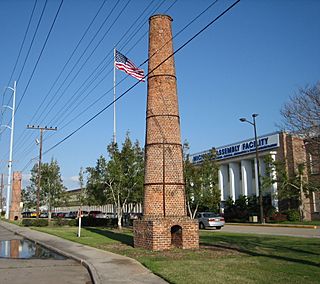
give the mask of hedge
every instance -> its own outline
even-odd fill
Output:
[[[22,220],[22,225],[26,227],[32,226],[37,227],[43,227],[48,226],[48,219],[41,219],[29,218],[25,218],[23,219]]]

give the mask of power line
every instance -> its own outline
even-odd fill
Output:
[[[79,47],[84,38],[87,34],[93,23],[101,11],[106,2],[106,0],[104,0],[98,9],[98,10],[88,26],[82,36],[78,42],[76,46],[73,50],[71,54],[66,62],[62,68],[59,74],[52,85],[50,89],[44,98],[34,114],[30,120],[31,121],[33,120],[38,113],[38,112],[41,108],[51,92],[54,87],[69,63],[77,50]]]
[[[64,128],[75,120],[94,105],[99,102],[102,98],[104,98],[106,94],[110,93],[113,89],[113,87],[112,87],[92,103],[88,106],[75,117],[67,123],[60,128],[60,129],[64,129]],[[172,39],[176,38],[179,34],[180,34],[194,22],[214,5],[219,1],[217,0],[212,3],[205,9],[193,19],[176,34],[174,35]],[[112,70],[112,68],[98,83],[94,88],[95,89],[107,76]],[[140,67],[146,63],[150,60],[150,58],[154,56],[154,54],[153,54],[142,63],[138,66]],[[125,78],[118,82],[116,86],[120,85],[120,84],[130,76],[126,76]],[[163,44],[159,50],[163,48],[167,45],[169,41],[164,44]],[[169,7],[170,9],[175,3],[175,2]],[[73,112],[75,108],[74,109],[70,111]],[[93,90],[89,91],[92,92]]]
[[[54,97],[58,94],[58,92],[69,77],[82,58],[85,53],[100,31],[110,17],[120,1],[121,0],[118,0],[111,10],[108,15],[100,26],[98,30],[95,34],[94,36],[86,47],[82,54],[64,80],[52,98],[46,106],[42,111],[39,117],[40,119],[45,112],[49,106],[53,101]],[[100,40],[98,44],[96,45],[94,50],[89,56],[85,62],[80,68],[77,74],[72,79],[70,83],[64,92],[66,91],[66,90],[70,85],[86,63],[92,55],[96,48],[101,44],[102,40]],[[117,18],[112,24],[112,26],[119,17],[127,6],[131,0],[128,0],[125,6],[120,12],[120,13]],[[58,98],[47,113],[48,114],[61,98],[64,93],[58,97]],[[108,29],[104,34],[102,39],[106,36],[110,29]],[[42,124],[43,120],[41,120]]]
[[[49,113],[62,97],[62,93],[55,102],[56,103],[52,104],[53,100],[58,93],[61,89],[63,85],[67,80],[70,76],[71,74],[77,66],[84,55],[96,37],[111,15],[117,6],[119,4],[120,0],[118,0],[114,6],[111,10],[108,15],[104,21],[100,26],[98,30],[87,46],[84,51],[76,62],[73,67],[64,80],[50,101],[47,105],[42,111],[39,117],[40,117],[46,112],[51,103],[52,105],[50,109],[47,113]],[[70,85],[79,73],[90,58],[94,52],[101,43],[102,41],[109,31],[109,29],[105,32],[103,37],[95,47],[93,52],[88,56],[85,62],[79,69],[78,73],[71,79],[68,88]],[[127,5],[131,0],[128,0]],[[124,9],[120,11],[122,12]]]
[[[39,62],[45,48],[51,33],[55,24],[56,20],[58,16],[64,0],[61,0],[60,4],[56,13],[53,21],[42,48],[38,57],[36,63],[34,67],[31,75],[26,86],[21,98],[20,99],[16,109],[16,113],[25,95],[30,83],[32,79]]]
[[[44,155],[52,150],[57,147],[71,137],[85,126],[88,124],[97,117],[110,107],[117,101],[124,96],[141,82],[142,81],[138,81],[134,84],[114,100],[84,123],[64,138],[46,151],[45,150]],[[152,70],[145,75],[144,78],[145,78],[151,73],[157,69],[163,64],[187,45],[202,33],[214,23],[224,15],[230,10],[237,4],[242,0],[238,0],[235,2],[225,10],[198,32],[183,44],[175,51]]]
[[[83,110],[77,115],[64,125],[60,126],[60,130],[62,130],[63,129],[74,121],[89,109],[103,98],[105,97],[105,95],[109,93],[114,88],[110,88],[109,90],[97,99]],[[194,18],[177,33],[173,36],[173,39],[179,35],[180,34],[194,22],[201,16],[206,12],[215,4],[219,1],[217,0],[216,1],[212,3],[207,7],[199,14]],[[96,85],[89,93],[91,93],[106,77],[110,72],[107,73]],[[126,77],[119,82],[118,82],[117,86],[121,84],[124,80],[125,80],[129,77]],[[151,55],[149,59],[145,60],[143,63],[138,66],[140,66],[146,63],[153,55]],[[177,1],[174,2],[174,3],[170,5],[171,6],[165,10],[168,11]],[[165,47],[168,42],[164,43],[160,49],[160,50]],[[74,107],[71,111],[71,114],[76,108],[80,105]],[[54,134],[54,132],[51,136],[47,137],[47,139],[50,139]],[[70,112],[67,113],[67,118],[70,114]],[[156,9],[160,7],[158,5],[158,7]],[[91,73],[90,77],[93,73]],[[65,118],[61,120],[67,119]],[[52,122],[48,123],[50,124],[51,123],[52,124]],[[56,122],[53,124],[57,124]]]
[[[72,58],[76,51],[80,45],[82,41],[88,32],[93,23],[98,15],[101,11],[106,2],[106,0],[104,0],[102,4],[99,8],[93,19],[91,21],[89,25],[79,41],[78,42],[76,46],[73,50],[67,61],[64,65],[58,76],[55,80],[47,94],[45,96],[41,103],[37,109],[35,113],[30,120],[30,122],[29,122],[30,124],[38,113],[41,108],[59,79],[61,79],[60,78],[66,67]],[[21,134],[20,138],[25,138],[24,141],[28,138],[29,138],[31,134],[27,137],[23,135],[26,131],[26,129],[24,129],[22,134]],[[21,139],[18,139],[16,146],[17,145],[21,145],[19,144],[21,140]]]
[[[24,44],[29,30],[30,26],[34,13],[37,3],[38,0],[35,0],[33,7],[28,23],[23,39],[19,50],[17,58],[15,62],[14,66],[7,84],[7,86],[9,86],[11,82],[12,78],[17,66],[18,61],[19,61]],[[4,93],[3,91],[2,106],[4,103],[4,96],[7,90],[7,88],[5,88]],[[3,115],[5,111],[1,112],[2,116],[0,125],[2,125],[3,119]],[[12,97],[12,95],[9,100],[10,101]],[[7,106],[9,103],[8,101]],[[1,132],[0,134],[1,136]]]

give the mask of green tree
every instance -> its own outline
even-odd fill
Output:
[[[84,203],[85,203],[86,199],[85,184],[84,179],[84,171],[82,167],[81,166],[79,173],[79,180],[80,192],[78,197],[78,201],[81,207]]]
[[[46,205],[48,209],[49,214],[49,218],[51,218],[51,213],[52,207],[59,206],[65,189],[63,185],[60,172],[60,168],[56,160],[52,159],[50,163],[42,163],[41,168],[40,198],[40,206]],[[35,208],[37,200],[38,176],[38,164],[35,164],[31,170],[30,185],[26,187],[23,191],[22,195],[22,199],[24,203],[25,208]]]
[[[28,186],[26,188],[22,189],[21,196],[21,200],[23,203],[23,210],[27,211],[28,210],[34,209],[36,206],[36,192],[33,190]]]
[[[41,205],[47,205],[50,220],[51,216],[52,208],[60,205],[63,194],[66,188],[64,186],[61,177],[60,168],[56,160],[52,159],[50,163],[46,163],[42,164],[41,169],[41,186],[40,197]]]
[[[110,160],[108,161],[102,156],[98,159],[96,167],[92,168],[87,168],[88,175],[87,188],[87,194],[92,196],[92,202],[96,202],[101,205],[111,201],[116,209],[118,220],[118,228],[121,229],[122,225],[121,225],[124,209],[128,203],[137,203],[142,201],[143,193],[144,167],[144,158],[143,151],[138,142],[133,144],[130,139],[129,134],[127,134],[124,142],[120,151],[117,145],[113,143],[109,144],[107,148]]]
[[[188,152],[189,146],[186,141],[184,144],[184,171],[186,191],[187,205],[188,211],[191,218],[195,218],[196,213],[199,209],[209,211],[216,211],[219,209],[220,201],[220,191],[218,187],[218,166],[215,159],[215,152],[216,151],[212,150],[208,153],[203,155],[201,164],[195,165],[190,161]]]

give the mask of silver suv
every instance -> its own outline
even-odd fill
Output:
[[[225,221],[223,217],[222,217],[218,214],[210,212],[198,212],[197,214],[197,218],[199,222],[199,227],[200,229],[204,229],[207,227],[214,227],[219,230],[220,229],[225,225]]]

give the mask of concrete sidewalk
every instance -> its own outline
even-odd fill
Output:
[[[4,221],[0,221],[0,226],[1,226],[15,233],[33,241],[47,248],[78,261],[87,268],[95,284],[110,283],[126,283],[159,284],[168,283],[152,273],[138,262],[130,258],[94,248],[73,242],[51,235],[15,225]]]

